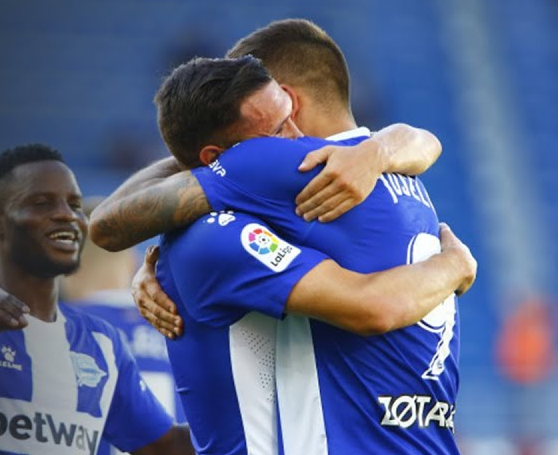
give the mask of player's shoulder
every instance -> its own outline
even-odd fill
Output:
[[[197,261],[201,266],[203,262],[219,260],[223,263],[227,263],[231,260],[235,260],[243,249],[244,240],[247,235],[248,230],[259,227],[270,231],[269,227],[258,218],[252,215],[240,212],[228,210],[219,212],[212,212],[200,218],[188,228],[165,234],[160,240],[161,258],[172,260],[174,264],[189,263]]]
[[[306,136],[292,139],[277,137],[262,137],[249,139],[241,142],[233,146],[228,152],[232,154],[251,153],[260,153],[264,152],[269,153],[291,151],[301,151],[306,152],[335,142],[315,137]]]
[[[120,342],[120,335],[116,328],[109,323],[104,319],[95,315],[89,314],[85,308],[76,308],[75,306],[62,303],[60,303],[59,307],[67,321],[69,323],[78,331],[82,330],[93,333],[101,333],[106,335],[114,341]]]
[[[118,310],[122,309],[135,308],[135,304],[130,289],[112,289],[108,290],[96,291],[86,297],[68,302],[64,302],[79,308],[85,308],[88,310],[92,308],[104,308]]]
[[[246,213],[230,210],[223,210],[225,211],[212,212],[199,218],[189,227],[164,234],[160,239],[160,245],[163,249],[201,246],[208,240],[213,244],[219,244],[224,242],[228,242],[234,237],[238,236],[246,225],[252,223],[264,223],[255,216]]]

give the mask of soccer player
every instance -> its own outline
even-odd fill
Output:
[[[370,453],[374,449],[382,453],[394,453],[399,450],[409,453],[452,453],[456,448],[451,431],[454,398],[456,390],[456,340],[454,334],[455,301],[452,297],[419,325],[378,337],[362,338],[333,326],[360,333],[369,333],[352,325],[356,320],[366,322],[358,306],[352,307],[324,283],[311,293],[316,297],[293,308],[283,293],[277,301],[286,311],[315,316],[334,325],[291,317],[280,325],[276,374],[285,453]],[[288,141],[276,138],[259,138],[240,143],[220,156],[212,167],[195,169],[193,173],[205,189],[212,204],[224,209],[229,205],[261,213],[290,240],[336,255],[336,260],[362,272],[376,271],[419,261],[439,252],[437,217],[424,187],[415,179],[389,174],[382,176],[371,196],[339,220],[329,224],[307,223],[294,213],[293,202],[299,190],[311,177],[297,172],[297,165],[309,151],[331,142],[307,137]],[[242,118],[213,130],[202,131],[186,120],[190,112],[211,111],[206,118],[234,118],[226,108],[228,100],[224,93],[240,94],[235,76],[231,86],[223,91],[218,81],[226,80],[222,71],[217,79],[201,77],[205,65],[217,65],[221,62],[198,59],[177,69],[165,82],[157,96],[160,127],[169,149],[185,164],[221,153],[218,138],[228,143],[228,131],[249,131],[245,107],[257,104],[269,106],[283,94],[273,81],[259,81],[259,89],[243,97],[238,109]],[[252,282],[262,283],[262,276],[253,277],[239,266],[231,269],[245,272],[237,279],[216,280],[204,273],[213,269],[202,262],[199,272],[194,264],[188,269],[195,278],[181,275],[167,263],[188,264],[188,254],[173,253],[164,241],[164,249],[169,257],[164,261],[162,281],[167,292],[187,306],[188,316],[206,324],[232,325],[239,320],[239,310],[225,308],[250,298],[242,279],[248,277],[248,289],[256,288]],[[277,240],[266,226],[244,222],[238,238],[246,251],[276,270],[283,264],[290,265],[292,246]],[[400,404],[393,408],[390,394],[396,390],[411,393],[407,407],[416,406],[416,392],[424,394],[418,398],[418,412],[414,407],[416,426],[395,435],[400,422],[393,416]],[[389,317],[405,305],[399,293],[416,289],[420,282],[412,280],[405,286],[391,287],[392,305],[380,305]],[[271,135],[291,110],[279,102],[277,122],[263,122],[271,129],[256,128],[259,135]],[[238,214],[221,213],[204,220],[210,225],[228,226]],[[264,290],[253,294],[253,309],[261,308],[273,299]],[[239,72],[244,78],[252,76],[247,68],[254,63],[250,57],[237,61],[248,65]],[[430,384],[423,375],[445,380],[439,385]],[[187,321],[187,332],[202,333]],[[224,294],[217,292],[213,283],[225,286]],[[404,326],[387,324],[380,332]],[[330,296],[341,305],[326,305]],[[211,253],[191,255],[206,260]],[[286,371],[285,365],[292,365],[297,373]],[[365,136],[359,136],[345,144],[356,143]],[[279,286],[297,293],[298,287]],[[409,344],[417,340],[418,346],[411,350]],[[174,128],[175,123],[183,125],[184,130]],[[383,310],[376,315],[382,322]],[[188,106],[188,112],[181,111],[181,106]],[[179,387],[179,376],[172,358]],[[197,246],[209,244],[195,240]],[[394,385],[396,373],[401,379]],[[389,406],[384,416],[383,405]],[[231,263],[224,259],[225,268]],[[192,335],[194,345],[198,337]]]
[[[38,144],[18,147],[0,154],[0,287],[26,304],[29,310],[26,328],[0,332],[0,453],[9,454],[75,455],[79,453],[95,455],[102,436],[120,449],[135,454],[193,454],[188,428],[175,425],[141,379],[136,365],[127,348],[114,328],[100,319],[89,316],[58,303],[58,283],[61,276],[76,270],[87,229],[86,219],[82,211],[80,190],[70,169],[63,163],[61,155],[47,146]]]
[[[61,279],[61,300],[77,309],[102,318],[117,328],[126,337],[128,344],[140,371],[141,377],[168,413],[174,417],[177,422],[185,422],[179,398],[175,390],[175,384],[168,358],[164,339],[138,312],[131,294],[130,286],[133,275],[137,268],[137,253],[133,248],[116,253],[110,253],[98,247],[90,239],[86,237],[81,255],[79,270]],[[83,210],[86,216],[90,215],[92,210],[104,198],[98,197],[88,197],[83,200]],[[121,453],[102,438],[97,455],[115,455]]]

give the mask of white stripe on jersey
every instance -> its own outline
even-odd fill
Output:
[[[29,324],[23,331],[25,339],[26,350],[31,359],[42,359],[32,363],[32,382],[33,386],[32,401],[39,404],[44,409],[62,409],[77,410],[78,389],[70,355],[70,347],[66,335],[65,326],[66,318],[58,308],[56,321],[52,322],[45,322],[32,316],[27,316]]]
[[[175,399],[175,383],[173,377],[169,374],[165,372],[147,371],[141,371],[142,378],[146,384],[163,406],[168,413],[173,416],[177,415]]]
[[[107,335],[96,332],[92,333],[101,350],[109,372],[102,372],[104,376],[109,373],[99,404],[102,417],[94,417],[88,413],[78,411],[78,391],[79,383],[76,379],[75,366],[72,361],[72,355],[79,355],[71,351],[72,347],[68,341],[65,327],[66,319],[62,311],[58,308],[55,322],[46,322],[28,315],[29,325],[23,329],[26,354],[32,359],[31,369],[33,389],[30,402],[13,399],[0,398],[0,412],[5,420],[6,428],[1,434],[0,449],[12,452],[34,454],[76,455],[82,453],[90,455],[96,453],[117,383],[118,373],[113,343]]]
[[[104,387],[100,402],[100,406],[102,414],[106,419],[114,394],[119,374],[116,364],[115,354],[113,348],[113,344],[110,339],[106,335],[99,332],[93,332],[93,335],[99,346],[107,363],[108,373],[108,379]]]
[[[276,323],[276,319],[252,311],[229,328],[230,352],[233,378],[237,394],[240,411],[246,439],[247,451],[248,455],[276,455],[278,451],[277,422],[274,376]],[[258,365],[258,374],[254,373]]]
[[[86,413],[79,413],[73,410],[64,410],[57,407],[54,411],[38,406],[37,403],[11,399],[0,398],[0,409],[6,420],[7,426],[0,442],[0,451],[37,455],[95,455],[102,431],[100,420]]]
[[[316,363],[311,331],[308,318],[292,316],[287,316],[284,321],[278,322],[276,357],[276,377],[278,396],[278,402],[285,455],[328,455],[327,441]]]

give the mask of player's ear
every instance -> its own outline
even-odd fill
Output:
[[[205,165],[208,165],[217,159],[219,156],[225,149],[221,147],[213,145],[207,145],[200,151],[199,156],[200,161]]]
[[[292,109],[291,120],[295,120],[300,107],[299,97],[297,92],[294,88],[289,85],[285,84],[281,84],[280,86],[290,97],[292,101]]]

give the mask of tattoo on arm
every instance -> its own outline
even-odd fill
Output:
[[[177,228],[187,226],[203,215],[212,210],[202,188],[194,176],[189,171],[184,171],[149,187],[114,202],[101,213],[98,213],[92,223],[92,234],[94,241],[104,248],[115,251],[130,247],[154,236]]]

